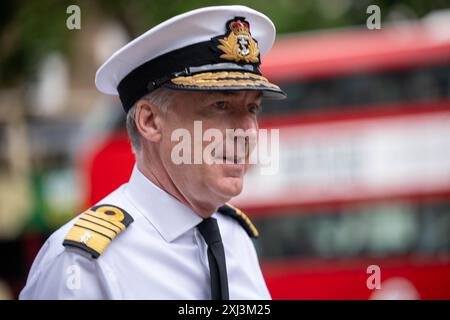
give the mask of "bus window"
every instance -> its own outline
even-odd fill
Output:
[[[450,64],[431,66],[422,66],[410,69],[372,73],[360,73],[322,79],[303,80],[281,84],[282,89],[289,95],[287,100],[269,100],[264,102],[264,110],[262,116],[268,116],[281,113],[312,111],[342,110],[343,108],[364,109],[374,105],[404,102],[437,101],[450,99]]]
[[[320,209],[309,211],[299,209],[294,212],[279,212],[256,219],[255,223],[264,237],[256,241],[257,250],[264,260],[282,259],[324,259],[331,258],[335,259],[359,257],[376,258],[412,256],[437,256],[450,253],[450,202],[435,204],[426,204],[416,205],[400,202],[402,203],[385,203],[352,205],[337,209]]]

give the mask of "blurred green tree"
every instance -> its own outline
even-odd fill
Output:
[[[391,17],[420,18],[431,11],[450,7],[450,0],[405,0],[401,1],[383,0],[283,0],[272,1],[252,0],[231,1],[227,0],[218,2],[211,0],[135,0],[131,1],[119,0],[101,0],[97,1],[81,0],[26,0],[22,1],[2,0],[0,4],[0,86],[7,87],[17,85],[35,71],[38,61],[50,51],[56,50],[68,56],[75,54],[71,48],[71,41],[76,34],[66,29],[66,8],[73,3],[81,7],[82,21],[87,18],[96,19],[97,16],[114,19],[123,25],[130,37],[134,37],[145,31],[150,27],[177,14],[200,7],[221,4],[244,4],[265,13],[273,19],[279,33],[285,33],[364,24],[367,18],[366,9],[369,4],[376,4],[380,6],[382,14],[382,22]]]

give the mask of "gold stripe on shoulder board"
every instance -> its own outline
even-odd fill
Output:
[[[115,237],[123,231],[133,222],[133,218],[125,210],[113,205],[106,204],[94,206],[82,213],[69,231],[64,240],[63,245],[67,247],[74,247],[82,250],[88,253],[94,258],[98,258],[106,249]]]
[[[228,203],[226,203],[226,204],[218,209],[218,211],[229,216],[230,216],[238,221],[241,225],[246,230],[250,237],[256,238],[259,236],[259,232],[255,226],[245,213],[243,212],[238,208]]]

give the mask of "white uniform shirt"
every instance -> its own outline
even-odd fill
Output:
[[[72,220],[60,228],[46,241],[36,258],[30,271],[25,288],[21,292],[19,299],[211,299],[211,294],[207,250],[207,245],[196,227],[202,220],[196,213],[147,179],[135,166],[129,182],[123,185],[105,198],[98,204],[112,204],[125,210],[133,217],[134,222],[114,239],[98,259],[94,259],[79,249],[64,247],[62,243],[76,219]],[[212,215],[217,219],[225,250],[230,299],[271,299],[262,275],[253,243],[246,232],[235,219],[216,212]]]

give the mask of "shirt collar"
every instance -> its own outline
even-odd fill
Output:
[[[203,219],[190,208],[165,191],[161,189],[157,186],[141,173],[136,164],[135,165],[125,192],[134,205],[157,230],[167,242],[171,242],[187,231],[199,224]]]

